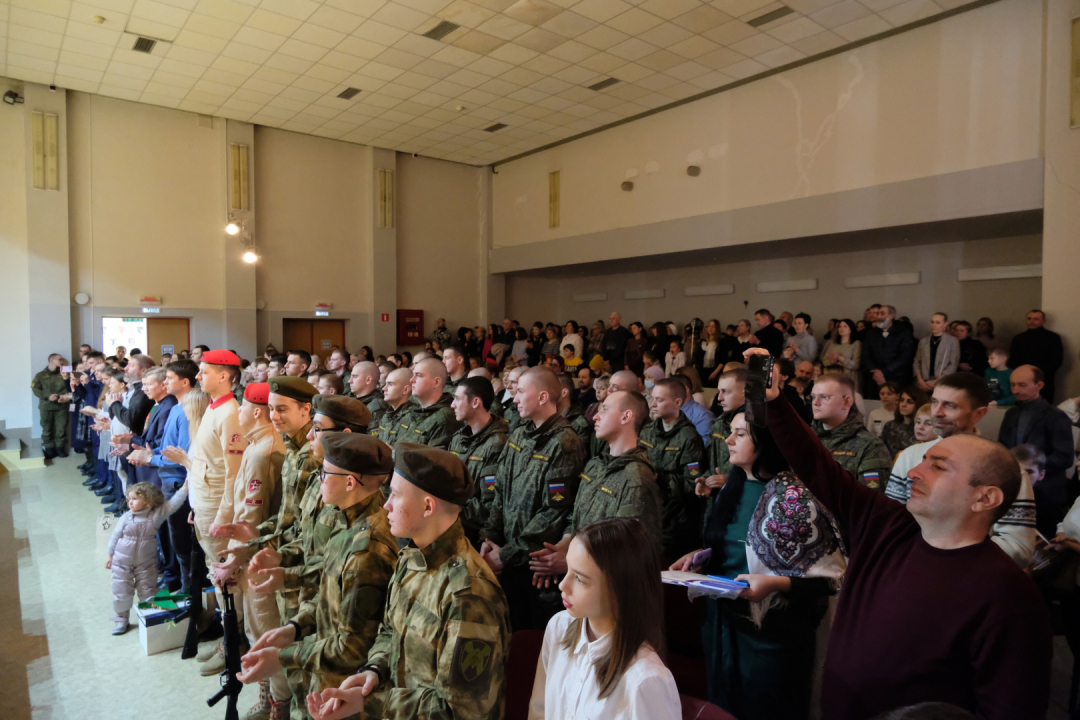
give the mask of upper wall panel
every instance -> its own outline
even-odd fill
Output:
[[[1026,160],[1040,157],[1042,24],[1041,4],[1024,0],[1005,0],[987,6],[497,167],[493,185],[494,246],[503,248],[864,188]],[[549,228],[549,172],[560,170],[560,227]],[[689,164],[702,168],[698,178],[686,175]],[[635,186],[629,193],[619,187],[628,178]]]

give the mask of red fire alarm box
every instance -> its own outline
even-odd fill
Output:
[[[420,345],[424,344],[424,310],[409,310],[397,309],[398,321],[398,345],[403,346]]]

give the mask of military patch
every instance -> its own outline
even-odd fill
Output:
[[[583,473],[581,473],[580,476],[581,479],[592,482],[590,481],[593,479]]]
[[[726,436],[716,433],[711,433],[710,436],[718,439],[722,441],[726,440]]]
[[[495,476],[487,476],[483,478],[483,482],[486,489],[493,489],[495,484]]]
[[[836,450],[832,452],[833,456],[837,456],[854,457],[856,453],[853,451]]]
[[[451,450],[449,452],[454,455],[454,456],[459,458],[461,457],[461,453]]]
[[[512,442],[507,442],[508,446],[516,451],[520,451],[522,450],[521,446],[518,445]]]
[[[564,495],[560,493],[555,493],[555,494],[551,496],[551,499],[556,502],[560,501],[564,499]]]
[[[233,434],[230,441],[232,443],[240,442],[238,441],[242,438],[240,434]]]
[[[871,488],[876,488],[880,487],[880,477],[878,472],[867,472],[863,474],[864,481],[867,486]]]
[[[535,452],[532,456],[533,459],[536,459],[547,463],[550,459],[549,457]]]
[[[655,446],[643,440],[639,440],[639,444],[646,447],[651,449]]]
[[[698,462],[694,462],[692,463],[688,463],[686,467],[690,472],[691,475],[694,476],[698,475],[700,471]]]
[[[468,459],[470,461],[477,462],[481,462],[485,459],[481,456],[477,455],[471,455]]]
[[[262,484],[260,480],[256,479],[252,479],[249,483],[247,489],[249,493],[253,493],[258,492]]]
[[[488,641],[458,637],[454,651],[451,676],[454,682],[461,684],[469,684],[484,685],[491,673],[495,648],[494,643]]]
[[[613,491],[602,485],[600,489],[610,495],[614,495]]]
[[[548,490],[549,494],[553,494],[565,491],[565,487],[564,483],[548,483]]]
[[[666,447],[665,448],[665,452],[676,452],[680,450],[680,448],[676,446],[668,446]]]
[[[259,506],[263,505],[263,500],[255,498],[246,498],[244,504],[254,506]]]

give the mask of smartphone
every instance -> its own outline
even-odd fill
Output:
[[[770,355],[755,354],[750,357],[748,363],[748,371],[745,389],[745,413],[747,422],[757,427],[765,428],[767,424],[766,390],[772,386],[774,358]]]
[[[62,366],[61,371],[63,373],[71,373],[73,368],[73,366]]]
[[[712,556],[712,548],[706,548],[694,554],[691,563],[691,568],[701,568]]]
[[[749,374],[761,379],[764,382],[763,389],[767,389],[772,388],[774,358],[770,355],[755,354],[749,358],[748,369]]]

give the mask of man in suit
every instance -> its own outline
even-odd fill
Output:
[[[1055,376],[1063,362],[1063,347],[1060,335],[1044,328],[1046,317],[1042,310],[1035,309],[1026,314],[1026,323],[1028,330],[1017,335],[1012,339],[1008,364],[1009,368],[1018,368],[1023,365],[1033,365],[1041,370],[1045,379],[1041,394],[1047,401],[1054,402],[1054,384]]]
[[[1069,487],[1065,473],[1073,462],[1073,445],[1071,422],[1064,412],[1050,404],[1040,393],[1044,387],[1043,371],[1033,365],[1024,365],[1014,370],[1009,381],[1017,403],[1006,412],[999,431],[999,442],[1010,449],[1022,444],[1031,445],[1043,451],[1047,457],[1045,477],[1035,487],[1036,511],[1042,526],[1044,518],[1051,518],[1054,525],[1061,520],[1076,494],[1074,487]]]
[[[113,402],[108,410],[111,418],[117,418],[135,435],[140,435],[144,432],[146,419],[154,405],[154,401],[147,397],[142,387],[142,377],[146,371],[155,366],[155,362],[150,356],[140,354],[130,358],[125,370],[125,378],[133,392],[126,406],[120,401]]]
[[[931,334],[923,338],[919,342],[913,367],[916,382],[920,388],[931,393],[938,378],[951,374],[957,370],[960,357],[960,346],[958,340],[945,332],[948,316],[944,313],[933,313],[930,324]]]
[[[904,387],[911,383],[915,343],[911,325],[903,319],[897,319],[895,307],[889,305],[880,307],[875,327],[867,328],[862,338],[863,348],[863,363],[868,375],[868,381],[864,383],[864,396],[869,399],[876,399],[879,387],[890,381]]]

